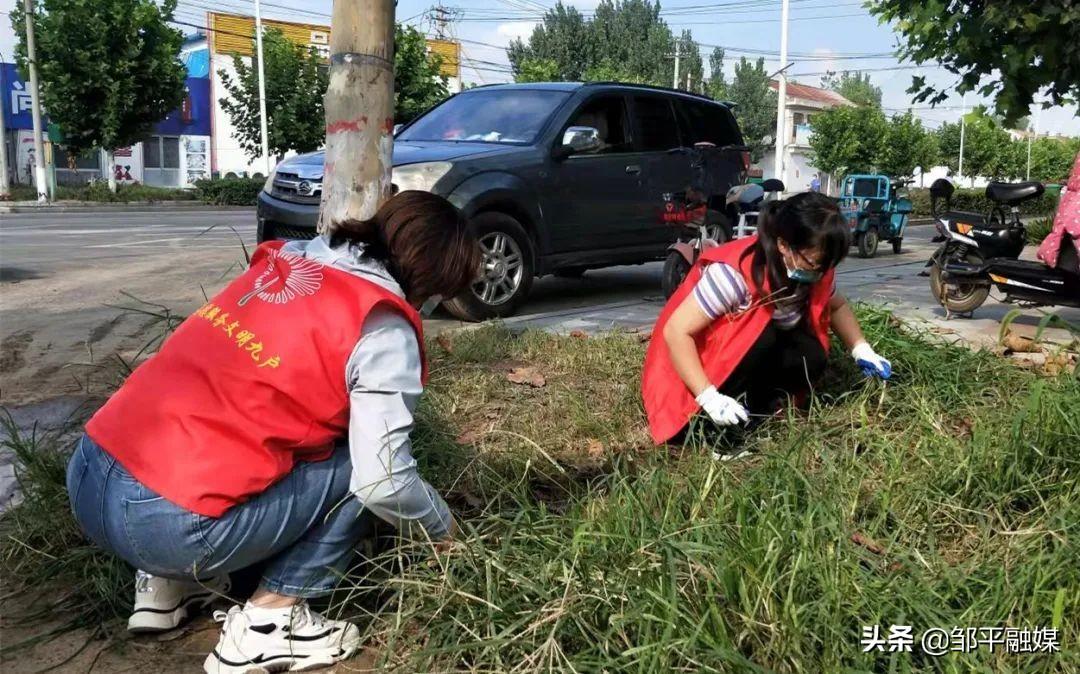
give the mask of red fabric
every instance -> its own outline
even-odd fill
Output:
[[[751,307],[744,311],[719,317],[705,330],[697,336],[698,351],[710,382],[717,387],[721,387],[767,326],[773,315],[773,304],[759,305],[762,296],[769,294],[768,283],[764,293],[759,293],[752,281],[751,268],[756,235],[734,241],[705,251],[665,306],[655,325],[645,361],[642,378],[642,396],[652,437],[657,444],[665,442],[682,430],[699,409],[696,400],[674,369],[663,333],[664,328],[672,313],[690,294],[700,278],[705,265],[717,262],[726,263],[741,272],[751,292]],[[829,307],[835,271],[829,270],[811,289],[807,324],[828,354],[829,347],[828,331],[831,318]]]
[[[1037,257],[1051,267],[1056,267],[1062,244],[1066,236],[1070,236],[1077,251],[1080,251],[1080,152],[1074,160],[1074,164],[1066,187],[1066,191],[1060,201],[1054,223],[1051,232],[1040,245],[1037,251]]]
[[[160,351],[140,366],[87,424],[87,433],[145,486],[181,507],[206,516],[219,517],[231,507],[258,494],[290,472],[296,460],[317,461],[329,457],[334,441],[347,432],[349,416],[346,364],[359,339],[366,316],[378,304],[392,307],[410,320],[422,345],[422,322],[417,312],[402,299],[377,285],[350,274],[280,250],[280,243],[260,245],[249,269],[188,318],[167,338]]]

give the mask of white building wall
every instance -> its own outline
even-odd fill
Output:
[[[220,104],[220,100],[228,95],[222,82],[221,71],[227,72],[235,82],[236,74],[231,57],[211,53],[211,67],[212,123],[213,169],[223,176],[230,172],[240,175],[266,174],[266,159],[261,157],[253,161],[243,151],[236,137],[236,129],[227,113]],[[245,57],[245,61],[250,63],[250,59]]]

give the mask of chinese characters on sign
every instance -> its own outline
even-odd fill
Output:
[[[239,321],[231,320],[228,312],[224,312],[221,308],[212,303],[208,303],[195,312],[195,316],[205,319],[215,328],[220,328],[225,337],[231,338],[236,348],[249,354],[253,361],[261,368],[266,367],[276,369],[281,365],[281,358],[277,355],[269,355],[263,352],[268,347],[258,340],[253,332],[241,328]]]
[[[912,652],[915,648],[930,656],[940,656],[950,652],[968,653],[984,647],[991,652],[1003,651],[1010,654],[1039,653],[1060,653],[1059,635],[1056,628],[1037,627],[1033,629],[1025,629],[1006,627],[953,627],[949,628],[931,627],[916,635],[911,625],[891,625],[884,631],[880,625],[862,626],[861,642],[862,652]]]

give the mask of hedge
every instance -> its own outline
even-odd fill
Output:
[[[256,205],[258,194],[262,190],[265,180],[261,178],[223,178],[196,181],[196,197],[204,203],[218,205],[228,205],[251,206]]]
[[[958,189],[953,194],[951,208],[955,210],[983,213],[989,212],[994,204],[986,197],[984,188]],[[1044,193],[1041,198],[1020,204],[1021,215],[1032,216],[1053,215],[1056,210],[1059,196]],[[914,208],[913,217],[931,217],[929,188],[911,188],[908,192],[908,198],[912,201]],[[943,204],[938,207],[944,208]]]

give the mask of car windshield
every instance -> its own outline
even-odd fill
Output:
[[[569,96],[569,92],[545,90],[494,90],[468,92],[453,97],[429,112],[399,134],[397,141],[456,141],[519,144],[531,144],[553,111]]]

